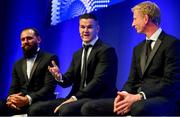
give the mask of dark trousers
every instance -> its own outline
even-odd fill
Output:
[[[179,108],[177,104],[174,99],[167,99],[163,97],[154,97],[156,98],[152,98],[144,100],[139,101],[134,103],[131,110],[131,115],[146,116],[177,116],[179,112],[178,113],[179,109]]]
[[[62,106],[58,112],[56,113],[54,113],[55,108],[58,106],[67,99],[61,98],[57,99],[43,102],[39,102],[35,104],[35,106],[36,108],[31,109],[29,113],[29,116],[51,116],[64,115],[62,116],[68,115],[66,116],[70,115],[74,116],[75,115],[81,115],[80,110],[81,112],[81,106],[86,102],[90,100],[91,99],[81,99],[77,100],[77,101],[62,105]]]
[[[29,114],[27,115],[32,116],[51,116],[58,115],[58,113],[54,113],[55,108],[67,99],[62,98],[58,98],[60,99],[57,99],[46,101],[41,102],[41,101],[34,104],[34,108],[30,110],[29,109]]]
[[[96,100],[92,100],[87,102],[82,106],[81,110],[81,114],[84,115],[97,116],[95,115],[106,116],[112,116],[117,114],[113,113],[113,111],[114,99],[98,99]]]
[[[83,110],[83,107],[84,103],[85,103],[91,100],[92,99],[86,98],[82,99],[80,99],[74,102],[73,102],[66,104],[65,104],[60,108],[59,113],[60,116],[76,116],[81,115],[81,110]]]
[[[55,115],[54,113],[54,109],[60,104],[64,101],[66,100],[64,99],[55,99],[57,100],[47,101],[40,101],[32,104],[32,105],[21,108],[21,110],[12,109],[6,106],[6,100],[0,101],[0,116],[10,116],[20,114],[28,114],[30,116],[34,116],[43,115],[41,116]]]
[[[152,98],[135,102],[132,106],[131,111],[127,114],[131,115],[138,116],[174,116],[178,115],[178,107],[175,101],[174,100],[170,100],[162,97],[154,97],[156,98]],[[97,100],[93,100],[88,102],[83,105],[83,110],[81,110],[82,115],[104,115],[106,116],[113,115],[111,116],[116,115],[113,111],[114,99],[101,99]]]
[[[26,114],[28,111],[29,110],[29,106],[21,107],[20,110],[13,109],[9,107],[7,107],[6,102],[6,100],[1,100],[0,103],[0,116],[10,116],[20,114]]]

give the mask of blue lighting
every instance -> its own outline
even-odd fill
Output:
[[[94,11],[97,11],[98,9],[105,8],[111,5],[112,4],[123,1],[124,0],[52,0],[51,18],[51,25],[55,25],[59,23],[68,19],[73,18],[82,14],[87,13]]]

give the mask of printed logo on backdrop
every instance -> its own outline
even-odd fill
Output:
[[[95,11],[101,8],[105,8],[111,5],[112,4],[123,1],[124,0],[52,0],[51,13],[51,25],[55,25],[59,23],[68,19],[70,19],[85,13],[89,13],[90,12]]]

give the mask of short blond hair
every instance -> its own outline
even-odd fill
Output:
[[[158,6],[153,2],[149,1],[144,1],[146,2],[142,2],[136,5],[131,9],[133,13],[135,10],[141,11],[140,12],[144,15],[148,15],[150,19],[154,24],[159,25],[161,20],[160,15],[160,10]]]

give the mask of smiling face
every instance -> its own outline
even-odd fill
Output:
[[[83,41],[83,42],[88,43],[94,39],[95,39],[98,34],[99,30],[99,25],[96,23],[98,22],[93,19],[89,18],[87,19],[80,19],[79,25],[79,29],[80,35]]]

